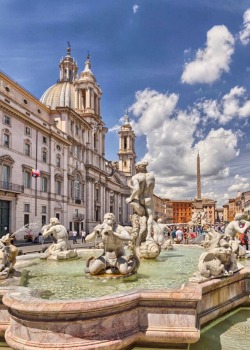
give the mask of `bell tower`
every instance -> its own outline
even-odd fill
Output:
[[[85,63],[85,68],[80,74],[79,78],[75,81],[74,85],[76,90],[75,99],[75,107],[78,113],[86,118],[89,123],[94,120],[97,121],[101,118],[101,99],[102,91],[97,83],[96,79],[91,70],[91,65],[90,56],[88,53]]]
[[[125,116],[125,122],[121,127],[119,133],[119,150],[118,154],[119,158],[119,170],[125,174],[127,176],[131,176],[135,174],[135,162],[136,158],[135,147],[135,135],[131,125],[129,122],[128,111]]]
[[[101,98],[102,92],[98,83],[97,82],[95,77],[92,72],[91,67],[90,55],[88,53],[85,64],[84,70],[81,72],[79,77],[74,81],[75,93],[75,109],[77,113],[91,125],[92,131],[89,135],[89,143],[91,148],[99,155],[104,156],[105,152],[105,135],[107,131],[102,120],[101,113]]]

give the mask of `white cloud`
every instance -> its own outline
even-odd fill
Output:
[[[207,121],[207,119],[211,119],[218,122],[220,125],[225,125],[234,119],[236,120],[240,118],[246,118],[250,117],[250,100],[247,99],[246,89],[242,87],[235,86],[230,90],[228,94],[226,94],[219,100],[205,100],[200,102],[195,105],[203,114],[203,121]]]
[[[133,7],[133,13],[136,14],[138,12],[139,8],[139,7],[136,3]]]
[[[234,183],[228,188],[228,192],[236,192],[236,193],[245,191],[245,190],[249,189],[250,184],[249,183],[249,179],[245,177],[241,177],[241,176],[237,174],[234,178]]]
[[[147,148],[144,159],[149,160],[149,169],[157,174],[155,193],[164,197],[175,198],[186,198],[190,199],[196,197],[196,164],[197,150],[200,153],[203,184],[206,188],[205,193],[216,193],[218,186],[221,186],[230,175],[228,164],[232,161],[240,154],[237,145],[239,135],[231,130],[227,130],[222,127],[205,132],[202,140],[196,140],[196,135],[200,133],[201,116],[197,108],[186,110],[181,110],[177,108],[178,98],[177,94],[163,94],[154,90],[146,89],[136,93],[136,100],[129,110],[135,117],[133,126],[137,135],[143,135],[146,139]]]
[[[243,29],[239,34],[239,38],[241,42],[243,45],[247,45],[249,43],[250,39],[250,9],[249,9],[244,13],[243,18]]]
[[[130,107],[129,111],[133,112],[134,115],[140,119],[134,126],[136,129],[137,134],[146,134],[154,130],[161,128],[163,124],[165,119],[169,117],[173,112],[175,108],[178,101],[178,95],[174,94],[165,94],[159,93],[154,90],[146,89],[136,93],[136,102]]]
[[[231,57],[234,51],[234,39],[232,35],[224,25],[219,26],[215,26],[207,32],[207,40],[205,49],[199,49],[196,54],[196,57],[194,61],[186,64],[181,79],[183,83],[193,84],[198,83],[212,83],[219,79],[223,72],[229,72],[229,66],[231,61]]]

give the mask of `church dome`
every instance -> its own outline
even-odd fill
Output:
[[[60,61],[59,67],[60,69],[60,78],[58,82],[47,89],[42,96],[40,100],[42,103],[51,108],[62,107],[69,107],[74,109],[75,105],[75,93],[74,82],[77,78],[77,73],[78,69],[77,62],[72,58],[71,54],[71,50],[70,43],[68,43],[67,53]]]
[[[51,108],[62,107],[69,107],[73,109],[75,108],[75,89],[72,83],[68,81],[67,82],[63,81],[61,81],[47,89],[42,96],[40,100],[42,103]]]

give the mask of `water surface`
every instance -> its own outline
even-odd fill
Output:
[[[113,279],[103,278],[105,279],[99,279],[95,277],[90,278],[86,277],[84,271],[87,257],[93,255],[92,251],[87,251],[83,258],[71,261],[47,261],[37,260],[35,265],[26,268],[22,270],[22,285],[35,289],[41,289],[49,291],[43,294],[43,298],[54,299],[69,299],[98,297],[134,289],[165,289],[178,288],[192,276],[193,272],[197,271],[198,261],[200,256],[203,251],[200,247],[190,246],[177,246],[173,251],[163,251],[156,260],[143,260],[137,274],[125,278]],[[100,251],[93,253],[100,256]]]

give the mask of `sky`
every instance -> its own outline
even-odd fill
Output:
[[[39,99],[49,86],[56,83],[59,77],[59,60],[66,55],[67,41],[71,43],[71,53],[78,63],[79,71],[83,70],[88,50],[91,58],[92,70],[102,90],[102,118],[109,130],[106,139],[106,158],[116,160],[118,150],[118,131],[127,111],[136,135],[136,145],[137,161],[148,160],[148,170],[155,172],[156,182],[155,193],[161,197],[173,199],[192,199],[196,197],[196,160],[198,151],[201,159],[202,197],[215,199],[220,207],[239,193],[250,190],[250,137],[250,0],[66,0],[0,0],[0,69]]]

